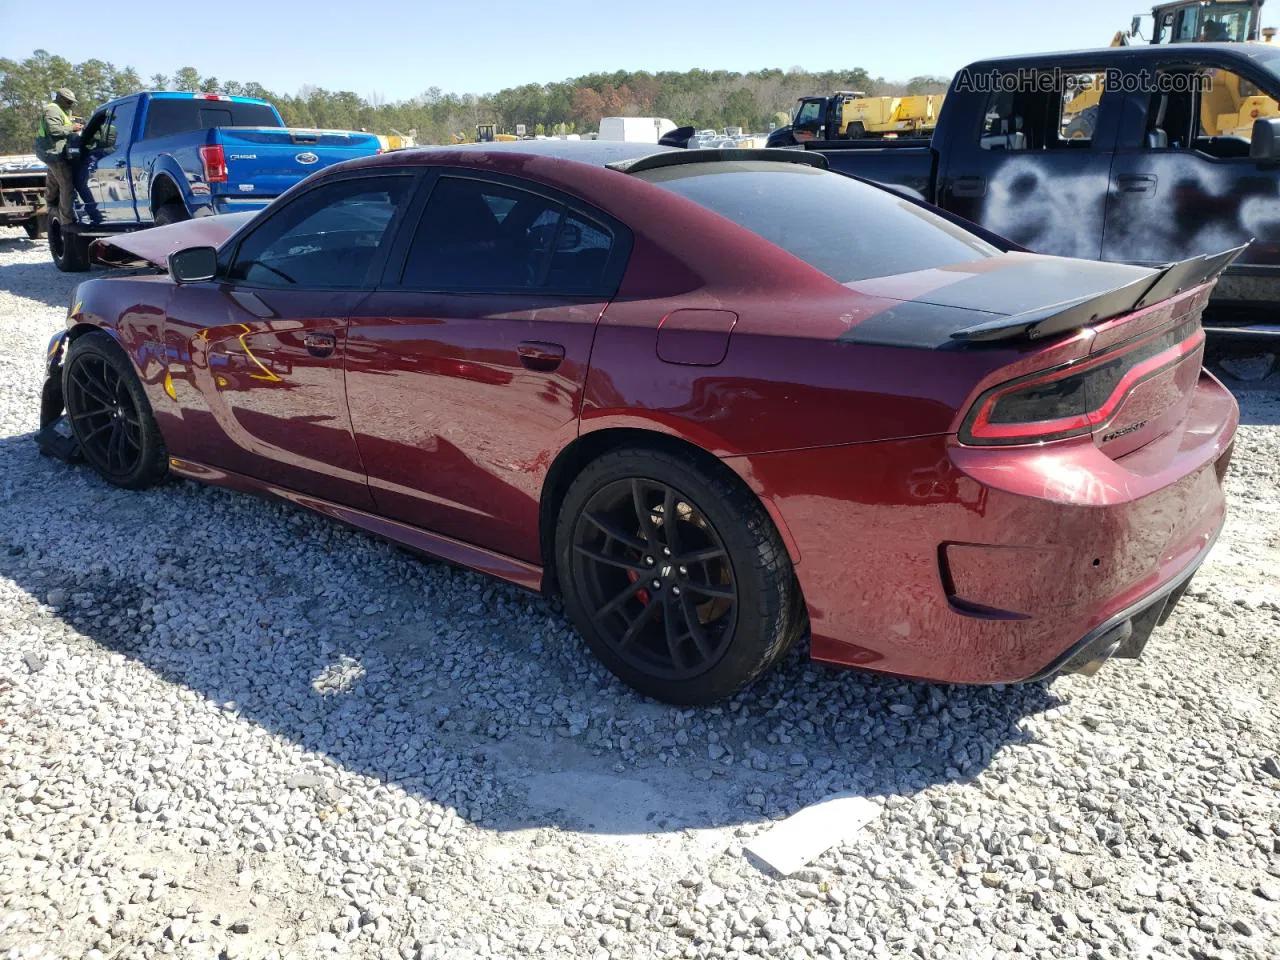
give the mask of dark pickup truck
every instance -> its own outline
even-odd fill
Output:
[[[1280,48],[1259,42],[1114,48],[983,61],[962,70],[953,81],[931,140],[812,140],[804,148],[823,152],[833,170],[915,190],[930,202],[1035,252],[1140,264],[1168,263],[1249,243],[1249,247],[1219,281],[1205,327],[1221,336],[1280,338]]]

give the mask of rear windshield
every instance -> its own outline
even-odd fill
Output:
[[[273,109],[265,104],[245,103],[178,98],[157,98],[150,101],[147,113],[145,139],[156,138],[189,131],[229,126],[277,127],[281,124]]]
[[[999,250],[957,226],[900,197],[846,177],[805,165],[749,161],[679,165],[639,173],[639,177],[691,200],[753,232],[842,283],[979,260],[1000,254]]]

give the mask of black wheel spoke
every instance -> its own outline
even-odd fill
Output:
[[[698,563],[703,563],[727,557],[725,549],[715,546],[704,549],[697,550],[683,555],[676,555],[672,562],[681,565],[688,565]],[[672,554],[676,554],[674,548]]]
[[[676,611],[678,600],[669,593],[663,596],[663,614],[666,645],[673,662],[678,669],[686,669],[687,662],[681,650],[681,646],[685,633],[678,630]]]
[[[115,422],[114,420],[108,420],[107,422],[95,428],[83,437],[81,440],[82,445],[87,443],[91,440],[105,431],[113,427]]]
[[[704,596],[728,600],[736,600],[736,591],[731,585],[711,584],[701,584],[691,581],[686,581],[686,589]]]
[[[664,494],[663,509],[663,532],[665,539],[665,545],[673,557],[679,553],[679,519],[677,513],[677,499],[676,492],[672,487],[667,487]]]
[[[608,520],[595,514],[587,513],[585,518],[610,538],[625,546],[638,551],[644,551],[648,548],[645,542],[622,530]]]
[[[614,555],[575,543],[574,550],[580,555],[596,562],[626,570],[634,571],[642,575],[646,572],[646,568],[640,563],[621,556]]]
[[[656,543],[656,531],[652,519],[652,512],[645,501],[644,494],[644,489],[640,480],[632,478],[631,483],[632,497],[642,536],[651,544]]]
[[[647,625],[661,604],[657,599],[651,598],[645,606],[628,626],[626,631],[618,641],[617,646],[619,650],[626,650],[639,635],[643,627]]]
[[[684,620],[688,634],[698,649],[700,655],[705,659],[711,659],[713,651],[708,637],[688,599],[687,594],[681,596],[678,602],[679,609]]]
[[[103,409],[109,409],[113,407],[114,403],[106,392],[94,382],[88,373],[83,371],[83,368],[78,368],[73,374],[72,378],[79,387],[93,399],[102,405]]]
[[[596,611],[593,618],[599,621],[617,609],[628,600],[636,596],[645,586],[644,579],[639,579],[629,585]]]

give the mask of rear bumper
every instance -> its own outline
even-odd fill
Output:
[[[931,437],[736,458],[727,461],[766,501],[799,555],[796,572],[808,607],[814,660],[918,678],[961,683],[1019,682],[1089,665],[1103,654],[1139,647],[1153,605],[1177,592],[1204,559],[1225,520],[1223,479],[1238,419],[1236,401],[1212,376],[1202,372],[1186,417],[1174,431],[1115,461],[1088,441],[1066,441],[1031,447],[963,447],[950,437]]]

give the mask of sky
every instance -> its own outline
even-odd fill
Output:
[[[598,0],[346,0],[280,0],[185,3],[168,0],[142,6],[68,0],[0,0],[0,57],[22,59],[40,47],[78,63],[92,57],[135,68],[143,79],[188,65],[223,80],[255,81],[276,92],[294,95],[305,84],[393,101],[410,98],[433,86],[452,92],[486,93],[529,82],[546,83],[598,71],[716,69],[740,71],[798,66],[812,71],[863,66],[871,75],[897,81],[924,74],[948,76],[968,62],[998,55],[1103,46],[1139,12],[1150,12],[1150,0],[1081,0],[1055,5],[1031,0],[795,0],[647,0],[611,3]]]

